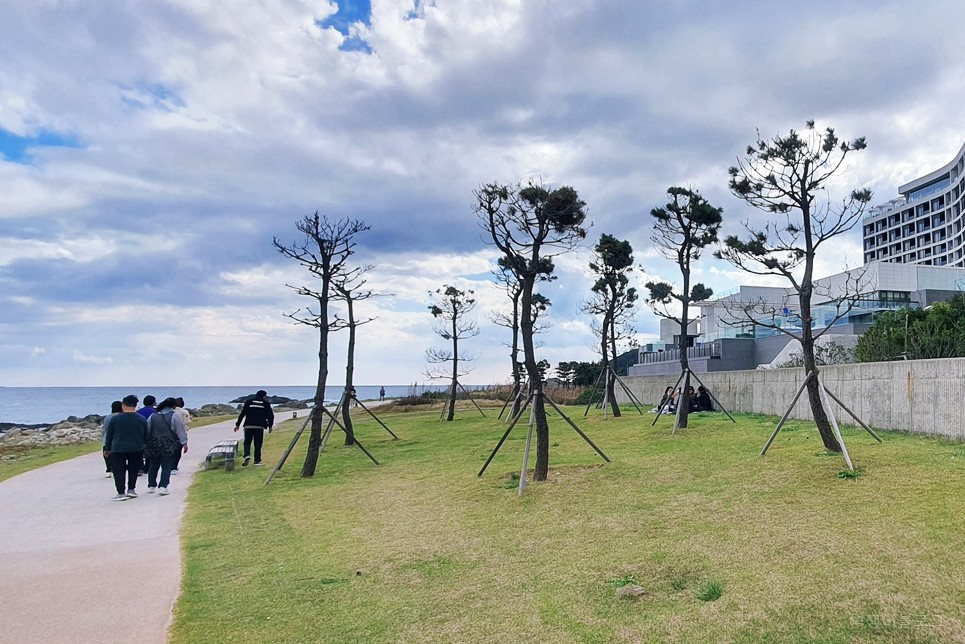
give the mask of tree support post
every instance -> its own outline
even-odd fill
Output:
[[[678,378],[675,384],[671,389],[671,397],[672,399],[673,392],[676,391],[684,377],[684,372],[682,372]],[[660,417],[663,413],[663,409],[664,405],[661,405],[654,420],[650,426],[654,426]]]
[[[794,406],[797,402],[810,380],[816,376],[815,372],[810,372],[803,381],[792,401],[786,410],[772,434],[761,451],[760,456],[764,456],[779,432],[781,428],[788,418]]]

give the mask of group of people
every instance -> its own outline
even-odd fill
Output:
[[[688,406],[688,412],[706,412],[715,411],[713,405],[711,396],[708,390],[703,386],[699,386],[696,391],[691,385],[683,399]],[[660,410],[664,413],[676,413],[678,406],[681,402],[682,391],[679,387],[675,390],[672,386],[668,386],[665,391],[658,406],[654,409]]]
[[[111,500],[122,501],[137,497],[136,486],[139,475],[147,475],[148,492],[167,496],[171,475],[177,472],[181,455],[189,450],[187,432],[191,416],[184,407],[183,398],[168,397],[158,405],[155,396],[145,396],[142,407],[138,408],[139,398],[135,395],[128,395],[121,400],[112,402],[111,413],[105,417],[102,430],[103,442],[103,455],[108,476],[112,476],[117,494]]]

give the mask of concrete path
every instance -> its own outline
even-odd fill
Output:
[[[171,477],[170,496],[147,495],[146,476],[138,477],[138,498],[120,502],[110,501],[115,492],[112,479],[106,478],[100,453],[87,455],[19,475],[0,483],[0,642],[21,644],[94,642],[151,644],[166,642],[173,605],[179,593],[181,577],[180,527],[187,489],[210,447],[217,441],[242,435],[233,433],[233,420],[189,430],[189,452],[182,456],[179,473]]]

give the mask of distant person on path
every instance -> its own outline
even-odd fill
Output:
[[[379,393],[380,401],[384,401],[385,399],[385,390],[384,385],[382,388],[381,386]]]
[[[156,397],[152,395],[146,395],[143,401],[143,406],[137,410],[137,413],[147,420],[156,412]],[[139,470],[142,474],[147,472],[150,465],[146,456]]]
[[[273,427],[274,415],[267,398],[267,392],[263,390],[258,390],[254,397],[245,401],[233,431],[238,432],[244,420],[244,457],[242,465],[246,466],[250,464],[252,443],[254,443],[254,465],[258,466],[262,465],[261,456],[261,450],[263,442],[265,428],[270,433]]]
[[[188,452],[188,441],[186,429],[181,419],[175,412],[176,400],[168,397],[158,406],[157,411],[148,421],[149,433],[145,450],[149,457],[150,466],[148,472],[148,493],[153,493],[156,488],[159,495],[167,495],[171,472],[180,454]],[[160,468],[160,480],[156,479]]]
[[[117,494],[112,500],[121,501],[136,497],[136,483],[139,469],[143,462],[143,452],[148,434],[148,425],[144,417],[137,413],[138,396],[128,395],[122,399],[122,412],[111,419],[107,426],[104,439],[104,456],[111,459],[112,471]],[[127,477],[127,486],[125,489],[125,473]]]
[[[102,427],[102,445],[106,437],[107,427],[111,419],[122,412],[122,401],[113,401],[111,404],[111,412],[104,419]],[[104,459],[107,477],[111,477],[112,473],[111,459],[105,453]]]
[[[181,420],[186,431],[189,429],[191,420],[190,414],[184,407],[185,403],[182,397],[175,398],[175,405],[174,412]],[[180,460],[182,452],[178,451],[176,455],[175,462],[172,469],[172,474],[176,474],[178,470]]]
[[[155,407],[156,403],[156,398],[152,395],[147,395],[144,399],[142,407],[136,411],[141,416],[146,419],[145,420],[151,417],[157,411]]]

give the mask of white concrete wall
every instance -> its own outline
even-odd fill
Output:
[[[871,427],[940,436],[965,441],[965,358],[866,363],[821,367],[820,376],[825,386]],[[782,415],[805,377],[802,368],[701,373],[697,375],[729,411]],[[623,381],[645,403],[656,404],[667,386],[674,385],[676,376],[626,376]],[[792,418],[809,419],[812,415],[803,394],[791,413]],[[854,424],[849,415],[832,401],[833,412],[841,424]]]

